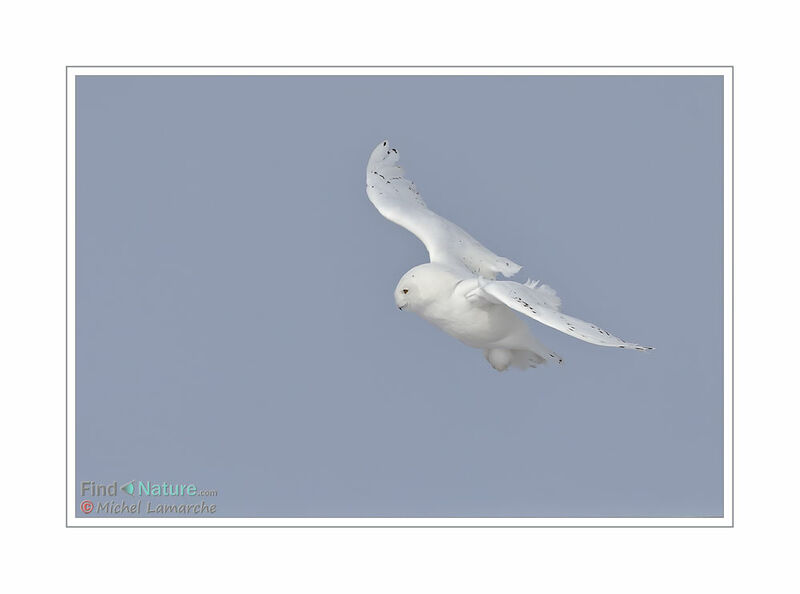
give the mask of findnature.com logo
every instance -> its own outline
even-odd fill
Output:
[[[149,514],[164,515],[196,515],[216,513],[216,504],[207,504],[204,499],[198,503],[160,503],[141,499],[141,497],[159,498],[170,497],[217,497],[217,491],[209,489],[202,490],[192,483],[179,483],[140,481],[133,480],[120,485],[117,481],[105,484],[88,481],[81,482],[81,498],[104,498],[125,495],[122,500],[98,501],[83,499],[79,507],[84,514],[135,515]],[[127,497],[140,499],[133,501]]]
[[[172,496],[176,497],[191,496],[217,496],[217,490],[199,490],[193,483],[187,484],[165,482],[161,483],[153,483],[149,481],[130,481],[120,486],[117,481],[109,484],[99,484],[92,481],[82,481],[81,486],[81,496],[104,497],[116,497],[121,491],[131,496]]]

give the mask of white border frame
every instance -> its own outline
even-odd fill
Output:
[[[66,523],[67,527],[165,527],[508,527],[733,527],[733,66],[659,67],[622,66],[610,67],[358,67],[354,66],[342,67],[146,67],[142,66],[118,67],[75,66],[66,68],[66,230],[67,353],[66,362],[66,464],[67,468]],[[340,518],[115,518],[81,517],[76,515],[75,480],[75,181],[75,77],[102,75],[186,75],[247,76],[372,75],[483,75],[524,76],[537,75],[564,76],[667,75],[722,76],[724,88],[724,396],[724,500],[722,517],[708,518],[687,517],[677,518]]]

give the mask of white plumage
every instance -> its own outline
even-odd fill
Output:
[[[469,346],[482,349],[486,358],[495,369],[502,371],[511,366],[522,368],[533,367],[551,360],[561,363],[563,359],[534,338],[527,324],[514,311],[582,340],[598,345],[641,350],[653,348],[626,342],[595,325],[564,314],[560,310],[562,301],[551,287],[535,281],[523,283],[495,280],[498,273],[506,277],[515,275],[522,267],[508,259],[494,254],[462,229],[428,209],[416,188],[400,166],[398,152],[385,141],[373,150],[367,166],[366,189],[369,199],[383,216],[410,231],[420,239],[428,250],[430,263],[414,267],[402,277],[395,290],[395,302],[401,310],[411,310]]]

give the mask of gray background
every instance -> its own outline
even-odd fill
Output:
[[[722,257],[722,77],[172,77],[80,76],[77,82],[77,480],[194,482],[201,489],[217,489],[217,516],[722,516]],[[428,257],[418,239],[379,216],[364,194],[365,163],[373,146],[388,137],[431,208],[459,224],[491,249],[524,265],[520,276],[545,280],[559,291],[567,313],[602,325],[625,339],[657,347],[650,354],[597,347],[532,322],[537,337],[565,357],[564,366],[498,373],[475,351],[394,305],[392,291],[404,272]]]

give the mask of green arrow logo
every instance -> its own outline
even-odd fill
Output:
[[[133,495],[134,491],[133,481],[130,481],[121,487],[121,489],[130,495]]]

